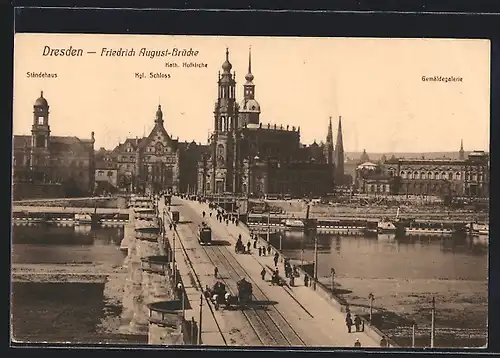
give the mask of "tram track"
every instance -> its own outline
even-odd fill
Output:
[[[199,288],[202,293],[203,290],[203,286],[199,277],[194,268],[193,264],[190,259],[186,249],[182,241],[179,237],[177,230],[175,230],[175,233],[179,239],[178,241],[184,258],[193,276],[195,281]],[[203,299],[208,307],[216,325],[217,329],[220,334],[225,345],[228,346],[227,340],[220,326],[216,316],[214,310],[211,305],[209,299],[206,298],[205,295],[202,295]],[[161,219],[161,223],[164,231],[166,229],[165,225],[167,224],[163,222],[163,219]],[[169,212],[167,216],[169,221],[172,223],[172,219]]]
[[[269,307],[260,306],[258,307],[252,307],[252,303],[241,311],[263,346],[307,346],[304,342],[283,316],[275,307],[271,306],[272,302],[258,286],[248,273],[237,260],[226,248],[222,248],[218,246],[201,246],[207,256],[214,266],[218,267],[220,273],[223,278],[221,278],[232,295],[237,297],[237,281],[244,277],[252,283],[254,302],[266,302]],[[198,237],[196,230],[189,226],[194,235]],[[197,220],[194,224],[199,224],[203,220]]]

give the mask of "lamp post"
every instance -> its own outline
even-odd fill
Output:
[[[199,313],[199,320],[198,335],[197,344],[200,345],[201,345],[201,341],[202,323],[202,319],[203,301],[203,294],[201,294],[200,297],[200,301],[199,308],[200,306]]]
[[[372,321],[373,305],[374,298],[375,298],[373,293],[369,293],[368,297],[370,301],[370,324]]]
[[[175,230],[173,233],[173,242],[172,253],[173,271],[174,285],[178,284],[177,283],[177,274],[176,265],[175,248]]]
[[[435,298],[433,295],[432,299],[431,316],[431,348],[434,348],[435,332]]]
[[[315,291],[316,289],[317,282],[318,280],[318,241],[317,237],[315,237],[314,256],[314,279],[313,286]]]
[[[336,273],[334,268],[331,268],[330,273],[331,271],[331,287],[332,297],[334,294],[334,283],[335,273]]]

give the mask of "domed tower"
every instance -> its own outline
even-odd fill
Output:
[[[33,108],[33,121],[31,133],[32,133],[31,148],[32,148],[31,155],[31,160],[30,162],[33,169],[37,167],[43,167],[47,165],[50,159],[49,156],[49,139],[50,135],[49,116],[49,106],[47,100],[43,97],[43,92],[42,90],[40,96],[35,102]]]
[[[244,97],[239,107],[239,127],[243,127],[245,124],[249,124],[258,125],[260,121],[260,107],[259,103],[255,99],[255,86],[253,82],[254,78],[251,69],[251,47],[249,53],[248,72],[245,77],[246,82],[243,87],[244,87]]]

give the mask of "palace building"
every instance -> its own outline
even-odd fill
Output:
[[[229,51],[226,49],[226,58],[218,77],[218,96],[214,108],[214,125],[208,145],[198,163],[198,171],[197,190],[200,195],[227,193],[260,197],[266,195],[290,195],[296,197],[325,195],[333,190],[335,179],[343,180],[343,145],[340,119],[336,148],[334,149],[331,119],[329,125],[326,143],[319,145],[315,143],[309,146],[300,143],[300,127],[271,124],[263,124],[260,119],[261,109],[256,97],[254,78],[251,67],[251,53],[249,53],[248,71],[243,88],[243,98],[239,104],[236,98],[236,80],[229,58]]]
[[[198,146],[195,142],[187,143],[180,143],[178,139],[174,139],[167,132],[164,126],[163,112],[160,104],[156,112],[153,129],[147,137],[137,138],[128,138],[114,149],[111,154],[113,160],[116,164],[118,186],[123,190],[138,192],[156,193],[161,191],[184,192],[196,185]]]
[[[490,174],[489,155],[483,151],[473,151],[465,158],[462,143],[459,153],[459,159],[410,159],[392,158],[386,161],[383,165],[384,171],[393,179],[393,194],[424,195],[445,195],[475,197],[485,198],[489,197],[489,178]]]
[[[13,177],[14,199],[50,196],[54,197],[83,195],[92,193],[94,186],[94,168],[95,164],[94,147],[94,131],[89,139],[81,139],[74,136],[52,136],[49,120],[49,104],[42,91],[40,96],[33,105],[33,121],[31,129],[31,135],[14,135],[13,142]]]

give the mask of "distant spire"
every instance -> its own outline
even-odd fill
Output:
[[[463,139],[461,139],[461,143],[459,153],[459,158],[460,160],[464,160],[465,158],[463,146]]]
[[[328,130],[327,137],[327,143],[333,143],[333,135],[332,122],[332,118],[330,115],[329,120]]]
[[[324,154],[326,158],[326,163],[330,165],[333,165],[335,161],[334,154],[333,132],[332,127],[332,118],[330,115],[329,119],[329,123],[327,133],[326,141],[324,149]]]
[[[335,168],[335,181],[336,185],[342,185],[344,180],[344,153],[343,140],[341,120],[341,116],[339,116],[338,130],[337,134],[337,138],[335,148],[334,160]]]
[[[43,90],[41,90],[40,95],[41,98],[43,98]]]
[[[251,45],[249,48],[249,60],[248,69],[248,73],[249,73],[253,72],[251,70]]]
[[[251,47],[250,45],[249,52],[249,57],[248,68],[248,72],[245,78],[247,81],[248,82],[252,82],[254,78],[254,75],[252,74],[251,65]]]
[[[337,151],[341,151],[343,156],[344,149],[343,146],[342,123],[341,125],[341,116],[339,116],[338,128],[336,144],[335,150]]]

